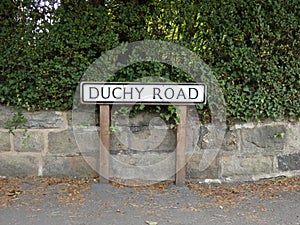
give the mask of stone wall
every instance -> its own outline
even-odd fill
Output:
[[[215,142],[216,130],[212,124],[198,125],[193,132],[198,135],[189,134],[188,139],[188,148],[187,179],[192,180],[212,179],[231,180],[249,180],[279,176],[291,176],[300,174],[300,122],[292,122],[282,121],[280,122],[267,122],[259,124],[252,123],[236,124],[227,129],[221,149],[211,149],[210,144]],[[98,176],[96,171],[98,156],[99,140],[97,135],[99,131],[98,127],[89,127],[90,133],[86,132],[76,139],[72,125],[72,112],[45,111],[35,112],[23,112],[27,122],[24,126],[28,132],[24,135],[24,129],[14,130],[14,134],[10,134],[5,126],[6,121],[12,118],[15,111],[8,107],[0,106],[0,176],[75,176],[79,177]],[[175,166],[176,131],[161,121],[156,115],[149,113],[142,113],[126,122],[119,121],[115,127],[116,131],[111,133],[111,154],[110,173],[112,177],[130,179],[134,178],[156,180],[174,178]],[[78,141],[83,142],[87,151],[78,148]]]

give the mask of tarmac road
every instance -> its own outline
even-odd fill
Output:
[[[59,187],[54,187],[45,193],[35,193],[40,196],[38,201],[33,201],[34,196],[31,195],[23,196],[22,200],[17,200],[12,202],[6,207],[0,207],[0,224],[3,225],[141,225],[145,224],[154,225],[194,225],[205,224],[210,225],[239,224],[256,225],[260,224],[285,225],[300,225],[300,191],[286,191],[278,193],[276,198],[263,199],[253,196],[249,199],[241,200],[234,203],[222,205],[216,202],[213,198],[200,196],[195,194],[187,187],[177,187],[172,185],[166,190],[159,192],[148,190],[136,190],[129,188],[117,188],[107,185],[91,184],[90,189],[80,192],[85,200],[69,202],[59,202],[56,198]]]

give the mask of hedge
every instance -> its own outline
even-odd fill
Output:
[[[0,103],[30,110],[51,109],[67,110],[71,107],[73,94],[79,80],[88,66],[104,52],[126,42],[148,39],[172,41],[188,48],[198,54],[213,70],[220,84],[226,99],[228,118],[244,121],[259,120],[266,118],[276,119],[286,117],[300,119],[300,4],[299,0],[256,0],[250,1],[238,0],[166,1],[140,1],[62,0],[58,8],[38,5],[38,1],[2,0],[0,4],[0,41],[2,53],[0,60]],[[188,75],[171,66],[157,63],[141,63],[122,70],[115,75],[115,81],[130,81],[142,76],[149,76],[154,72],[163,77],[179,82],[189,81]]]

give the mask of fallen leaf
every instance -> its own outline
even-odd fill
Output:
[[[149,225],[157,225],[158,223],[157,222],[149,221],[144,221]]]

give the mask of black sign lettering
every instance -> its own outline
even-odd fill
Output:
[[[145,88],[141,88],[140,90],[137,88],[135,88],[138,93],[139,96],[138,99],[141,99],[141,93],[144,89]]]
[[[117,96],[116,97],[115,92],[118,88],[118,90],[122,90],[122,88],[118,87],[117,87],[113,89],[112,93],[113,97],[117,99],[121,99],[121,96]]]
[[[98,98],[99,94],[99,90],[95,87],[89,87],[90,99],[94,99]],[[93,90],[95,91],[92,91]]]
[[[182,95],[183,99],[187,99],[186,98],[185,94],[182,88],[181,87],[179,91],[176,99],[179,99]]]
[[[198,90],[195,88],[189,88],[189,99],[197,99],[198,97]],[[194,96],[193,94],[194,92]],[[193,90],[195,91],[192,91]]]
[[[168,99],[172,99],[174,96],[174,90],[171,88],[167,88],[164,93],[166,98]]]
[[[126,91],[126,87],[124,87],[124,92],[123,93],[124,99],[126,99],[126,95],[130,95],[130,99],[133,99],[133,89],[131,86],[130,91]]]
[[[110,87],[107,87],[107,96],[104,96],[104,89],[106,88],[102,87],[101,88],[101,97],[104,99],[108,99],[110,96]]]
[[[158,88],[155,88],[154,86],[153,91],[153,99],[156,99],[155,95],[156,97],[157,95],[159,99],[163,99],[162,98],[160,95],[160,91],[162,91]]]

